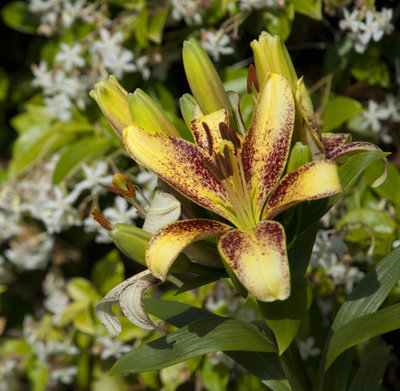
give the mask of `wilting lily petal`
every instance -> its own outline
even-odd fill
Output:
[[[147,211],[146,217],[143,225],[142,229],[153,234],[161,228],[166,225],[176,221],[180,218],[181,212],[181,205],[179,201],[172,195],[168,193],[159,191],[155,195]]]
[[[323,161],[322,160],[312,162],[300,167],[296,170],[291,172],[284,176],[273,191],[267,203],[263,212],[263,219],[271,219],[279,213],[288,208],[296,204],[306,200],[313,200],[329,196],[337,193],[341,191],[341,186],[335,163],[331,161]]]
[[[249,191],[253,199],[254,215],[259,216],[268,195],[281,176],[288,157],[294,122],[295,109],[293,96],[291,88],[286,79],[277,74],[270,74],[260,92],[255,107],[251,123],[242,148],[242,159]]]
[[[149,269],[154,276],[164,281],[170,268],[178,255],[181,253],[184,248],[193,242],[211,237],[216,237],[221,235],[233,227],[213,220],[203,219],[192,219],[179,221],[165,226],[156,233],[152,238],[149,243],[146,254],[146,262]]]
[[[341,146],[350,142],[351,140],[351,136],[350,134],[342,133],[332,133],[328,132],[330,133],[323,133],[321,134],[322,140],[324,144],[326,152],[328,153]]]
[[[203,150],[192,144],[184,140],[171,137],[161,133],[154,133],[144,129],[134,123],[123,131],[125,145],[131,157],[140,164],[154,172],[161,178],[183,194],[204,207],[230,220],[232,214],[229,210],[231,206],[229,199],[223,186],[207,169],[202,162],[209,156]]]
[[[262,221],[255,226],[257,227],[244,230],[232,230],[224,234],[221,238],[218,244],[218,248],[222,256],[235,273],[238,278],[247,290],[251,293],[259,300],[264,301],[285,300],[290,294],[290,282],[288,261],[286,251],[286,242],[284,229],[278,222],[272,221]]]
[[[338,134],[336,137],[332,136],[324,137],[324,141],[326,146],[326,158],[334,160],[340,162],[341,158],[342,158],[350,154],[357,153],[372,151],[382,151],[379,147],[374,144],[366,142],[351,142],[347,144],[345,143],[351,140],[351,134],[345,139],[345,134]],[[386,158],[383,158],[382,161],[384,165],[384,169],[382,174],[371,184],[371,187],[377,187],[381,185],[386,179],[387,175],[387,162]]]
[[[154,323],[149,318],[147,314],[144,310],[142,301],[144,292],[149,288],[161,282],[151,274],[149,270],[146,270],[136,275],[135,275],[124,281],[115,287],[96,305],[95,310],[96,315],[111,336],[115,336],[119,335],[122,329],[119,320],[112,310],[112,305],[118,302],[124,314],[131,322],[144,329],[152,329],[156,327]]]

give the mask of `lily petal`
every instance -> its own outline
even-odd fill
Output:
[[[349,154],[362,152],[375,151],[382,151],[379,147],[374,144],[366,142],[360,142],[352,142],[348,144],[342,145],[328,151],[326,158],[329,159],[336,159],[345,156]]]
[[[107,330],[110,336],[118,336],[122,330],[120,322],[112,310],[112,305],[119,302],[121,309],[124,314],[131,322],[140,327],[146,329],[152,329],[156,327],[154,323],[149,318],[147,314],[144,310],[142,301],[144,292],[149,288],[161,282],[151,274],[149,270],[144,271],[135,275],[124,281],[112,289],[95,307],[95,313],[99,320]]]
[[[179,201],[172,195],[166,192],[158,191],[155,195],[147,211],[146,217],[142,228],[143,230],[153,234],[161,228],[166,225],[176,221],[180,218],[181,214],[181,205]]]
[[[303,118],[305,123],[305,128],[301,132],[304,134],[298,135],[301,141],[309,146],[312,155],[314,159],[323,159],[325,152],[324,146],[321,135],[319,131],[318,126],[313,107],[312,102],[302,77],[297,81],[296,88],[296,99],[297,107]]]
[[[322,133],[322,139],[325,147],[326,153],[327,154],[339,147],[343,146],[345,144],[349,143],[351,140],[351,136],[350,134],[342,133]]]
[[[213,220],[203,219],[192,219],[190,220],[181,220],[163,227],[153,236],[148,245],[146,255],[146,262],[149,269],[154,276],[164,281],[170,268],[178,255],[181,253],[184,248],[193,242],[211,237],[216,237],[221,235],[233,227]]]
[[[287,80],[278,74],[269,74],[266,81],[259,94],[250,126],[245,138],[242,149],[242,159],[249,190],[254,203],[254,215],[259,216],[266,199],[281,175],[288,157],[290,144],[293,131],[295,110],[292,90]]]
[[[174,138],[159,132],[152,132],[145,129],[134,123],[126,128],[123,132],[123,136],[126,149],[132,158],[140,164],[152,171],[162,179],[190,199],[204,207],[230,220],[232,215],[232,207],[225,190],[221,183],[208,171],[203,162],[208,156],[204,151],[193,144],[181,139]]]
[[[331,161],[318,160],[300,167],[296,170],[291,172],[284,176],[273,191],[267,203],[263,212],[263,219],[271,219],[284,210],[296,204],[306,200],[312,200],[326,197],[337,193],[342,190],[337,170],[336,164]]]
[[[290,279],[288,261],[286,251],[286,242],[284,230],[280,223],[273,221],[262,221],[255,226],[257,227],[244,230],[232,230],[224,234],[221,238],[218,244],[218,248],[222,256],[246,289],[255,296],[258,300],[265,301],[285,300],[290,294]]]

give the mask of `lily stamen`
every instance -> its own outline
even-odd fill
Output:
[[[97,222],[104,228],[109,231],[112,231],[114,228],[111,222],[106,219],[100,212],[98,209],[94,209],[91,213],[91,214],[95,220]]]

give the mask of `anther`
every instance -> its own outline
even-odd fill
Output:
[[[91,213],[94,219],[104,228],[109,231],[113,231],[113,227],[111,223],[102,215],[98,209],[94,209]]]
[[[241,147],[241,143],[239,138],[234,130],[230,129],[224,122],[220,122],[222,123],[219,123],[219,128],[222,139],[228,140],[232,142],[236,149]]]
[[[203,122],[202,121],[202,125],[206,133],[207,139],[208,152],[210,156],[212,155],[213,151],[213,138],[211,132],[207,123]]]
[[[102,187],[116,194],[121,196],[125,196],[130,198],[134,198],[136,195],[136,191],[135,186],[131,180],[124,175],[119,173],[120,174],[115,174],[113,178],[112,183],[113,186],[102,185]]]
[[[226,178],[226,177],[219,166],[217,165],[219,164],[214,164],[214,163],[207,159],[203,159],[202,162],[207,169],[210,173],[212,175],[218,180],[220,181]]]
[[[253,64],[250,64],[248,71],[247,80],[247,91],[250,95],[251,94],[253,90],[252,91],[253,84],[256,91],[259,92],[260,90],[257,77],[256,70]]]

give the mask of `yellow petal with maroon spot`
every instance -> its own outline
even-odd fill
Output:
[[[277,221],[262,221],[255,226],[257,227],[244,230],[232,230],[224,234],[219,241],[218,246],[220,253],[245,288],[259,300],[268,302],[278,300],[284,300],[288,298],[290,294],[290,275],[286,250],[286,242],[284,229]]]
[[[287,80],[278,74],[269,74],[266,81],[259,94],[249,129],[245,137],[242,149],[242,158],[246,179],[253,203],[254,215],[258,218],[268,195],[282,174],[288,157],[294,122],[295,108],[292,90]]]
[[[126,128],[123,133],[124,144],[131,157],[140,164],[152,171],[162,179],[180,192],[185,196],[204,207],[228,219],[235,221],[232,210],[232,207],[225,190],[221,184],[207,169],[202,162],[208,155],[202,150],[195,145],[182,139],[175,138],[159,132],[152,132],[145,129],[134,123]]]
[[[154,276],[164,281],[168,272],[176,258],[182,251],[187,246],[193,242],[211,237],[216,237],[233,228],[228,225],[213,220],[205,219],[191,219],[178,221],[165,226],[156,233],[149,242],[146,253],[146,265]]]
[[[319,160],[312,162],[300,167],[284,176],[273,191],[265,206],[262,219],[271,219],[279,213],[298,203],[307,200],[312,200],[327,197],[342,191],[342,190],[335,162]]]

